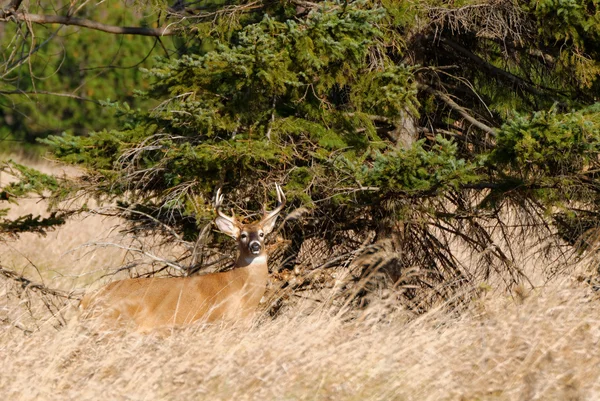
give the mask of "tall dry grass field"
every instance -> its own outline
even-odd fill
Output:
[[[89,321],[78,321],[74,302],[60,310],[64,324],[44,313],[44,302],[35,303],[16,291],[10,280],[3,280],[0,292],[0,356],[3,362],[0,374],[0,400],[417,400],[600,400],[600,303],[592,289],[566,273],[533,290],[520,289],[512,294],[490,290],[483,292],[458,314],[451,314],[443,305],[419,317],[375,303],[352,320],[325,306],[316,306],[308,298],[287,309],[275,319],[260,315],[251,327],[229,326],[195,326],[158,333],[142,334],[123,328],[99,329]],[[124,256],[122,251],[102,248],[91,254],[69,251],[110,232],[119,221],[90,217],[71,222],[45,238],[27,236],[2,246],[2,264],[50,287],[69,291],[99,284],[99,273],[119,264]],[[32,200],[20,206],[20,211],[43,211],[43,205]]]

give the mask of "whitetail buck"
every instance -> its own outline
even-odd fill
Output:
[[[197,321],[210,322],[222,320],[231,321],[241,320],[250,316],[254,313],[265,291],[268,278],[267,256],[264,243],[265,237],[273,230],[278,215],[284,207],[285,196],[279,185],[276,185],[278,204],[273,211],[267,212],[263,207],[263,217],[259,222],[243,224],[236,220],[235,216],[227,216],[221,210],[223,195],[218,190],[215,205],[217,215],[215,223],[219,230],[235,239],[238,245],[239,254],[233,269],[229,271],[188,277],[168,278],[136,278],[113,282],[94,293],[88,294],[82,299],[80,307],[93,317],[99,315],[111,319],[132,320],[141,331],[163,326],[184,325]]]

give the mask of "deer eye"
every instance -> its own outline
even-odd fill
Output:
[[[264,237],[264,233],[262,232],[261,231],[259,235],[262,239]]]
[[[246,233],[242,233],[241,235],[241,239],[246,239],[247,238],[247,234]]]

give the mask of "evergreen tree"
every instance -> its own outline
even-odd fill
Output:
[[[121,129],[98,131],[85,138],[67,134],[46,139],[59,159],[88,167],[85,190],[96,196],[119,199],[136,230],[156,230],[156,222],[168,223],[191,239],[212,216],[210,201],[215,188],[222,186],[241,209],[256,209],[253,203],[271,182],[281,182],[293,208],[311,213],[288,230],[296,248],[309,237],[329,245],[328,256],[358,247],[374,232],[376,239],[395,237],[402,256],[386,260],[382,268],[396,278],[407,265],[426,268],[418,283],[468,283],[469,277],[452,252],[451,241],[456,238],[480,255],[481,272],[504,271],[511,284],[525,279],[511,261],[509,249],[514,239],[503,218],[506,204],[516,208],[522,219],[557,233],[573,242],[585,230],[597,226],[599,142],[597,92],[599,28],[595,3],[587,1],[468,1],[450,4],[434,1],[383,0],[379,1],[273,2],[268,3],[208,2],[179,11],[192,14],[213,13],[210,21],[200,18],[183,32],[187,40],[179,58],[163,59],[146,72],[151,85],[142,95],[159,103],[155,108],[132,109],[126,104],[112,104],[122,119]]]

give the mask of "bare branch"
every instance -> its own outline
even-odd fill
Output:
[[[113,247],[118,249],[122,249],[130,252],[139,254],[147,257],[152,260],[156,262],[162,263],[178,271],[182,272],[186,272],[188,270],[183,266],[182,266],[175,261],[168,260],[146,251],[140,248],[131,247],[117,243],[109,242],[90,242],[84,244],[79,247],[75,248],[76,249],[87,247]]]
[[[489,63],[477,55],[452,40],[445,38],[439,38],[442,43],[447,45],[456,51],[467,57],[476,63],[485,68],[491,73],[497,76],[499,76],[509,81],[516,86],[520,86],[535,95],[544,95],[545,93],[536,87],[536,85],[524,79]]]
[[[194,248],[194,245],[187,241],[183,240],[183,238],[178,234],[174,228],[164,223],[158,219],[154,217],[149,214],[143,212],[132,208],[127,208],[116,206],[112,207],[121,212],[126,213],[136,214],[144,217],[152,221],[156,224],[160,226],[172,236],[181,244],[188,249],[191,250]],[[98,210],[94,210],[91,212],[100,215],[107,215],[102,208]]]
[[[468,121],[475,126],[480,129],[490,134],[490,135],[495,136],[496,134],[495,130],[487,125],[474,118],[473,116],[469,114],[465,108],[459,105],[447,95],[424,84],[419,84],[420,88],[436,96],[450,107],[461,115]]]
[[[62,93],[46,91],[22,91],[18,90],[10,91],[0,91],[0,95],[46,95],[71,98],[78,100],[86,101],[91,102],[97,104],[101,103],[92,99],[71,94],[67,93]]]
[[[23,0],[12,0],[5,9],[4,12],[14,12],[18,10]]]
[[[265,7],[265,2],[261,0],[253,1],[245,4],[221,6],[216,11],[203,11],[204,7],[197,5],[201,1],[185,3],[183,1],[177,0],[174,5],[168,8],[168,18],[173,17],[198,21],[203,20],[210,20],[224,15],[231,16],[235,14],[242,14],[252,12]],[[189,8],[192,4],[196,4],[194,8]]]
[[[291,3],[296,4],[294,5],[301,6],[307,8],[316,8],[320,6],[318,3],[308,1],[300,0],[292,0]]]
[[[366,117],[370,120],[374,122],[378,122],[382,123],[391,124],[393,123],[389,117],[377,115],[365,114]],[[351,117],[353,117],[357,115],[357,113],[352,112],[351,112],[344,113],[344,116]]]
[[[139,27],[125,27],[109,25],[83,18],[78,18],[56,15],[47,15],[20,13],[8,9],[0,11],[0,22],[14,19],[21,21],[43,24],[55,24],[79,26],[86,28],[105,32],[113,34],[125,34],[156,37],[177,35],[178,31],[168,26],[159,28]]]
[[[69,299],[80,299],[72,293],[67,292],[50,288],[45,286],[44,284],[36,283],[21,275],[11,270],[1,267],[0,268],[0,275],[6,278],[16,282],[24,288],[28,288],[32,290],[36,291],[42,294],[50,295],[62,298]]]
[[[461,7],[444,5],[440,7],[426,7],[430,20],[434,32],[442,32],[447,29],[454,34],[462,34],[467,33],[474,34],[477,38],[497,39],[502,43],[513,41],[520,44],[534,33],[535,28],[525,11],[520,8],[516,3],[510,0],[483,1],[478,4],[468,4]]]

